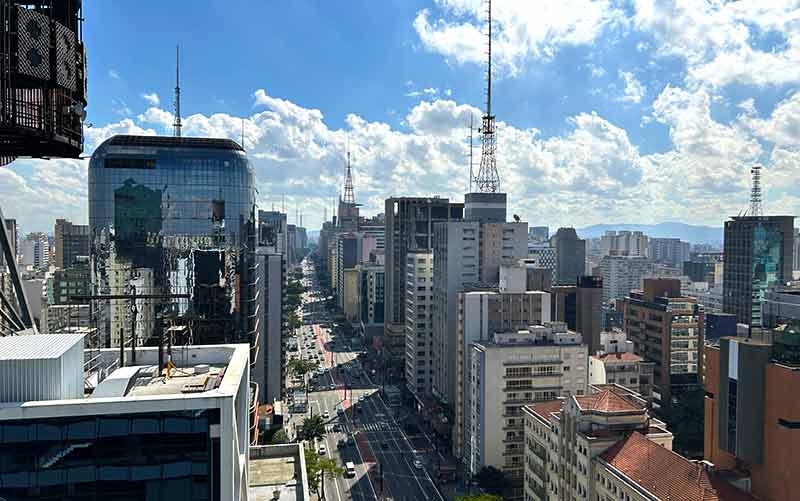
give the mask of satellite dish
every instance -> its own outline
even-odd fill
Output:
[[[518,215],[514,214],[513,217],[515,221],[516,222],[520,222],[520,217]]]

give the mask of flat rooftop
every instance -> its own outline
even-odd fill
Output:
[[[282,445],[250,447],[248,494],[251,500],[274,500],[274,491],[280,491],[280,501],[286,501],[305,500],[309,498],[304,462],[301,460],[302,448],[301,444],[286,444]]]
[[[215,389],[224,374],[225,366],[207,366],[205,372],[197,373],[197,367],[177,368],[172,370],[169,378],[164,370],[161,376],[156,375],[137,378],[126,395],[131,396],[146,396],[185,393],[198,393]]]

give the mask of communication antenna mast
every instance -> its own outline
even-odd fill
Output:
[[[181,122],[180,99],[180,90],[179,67],[179,45],[176,45],[176,84],[174,92],[174,112],[173,135],[176,137],[181,137],[181,129],[182,125]]]
[[[469,128],[469,170],[468,189],[468,193],[472,193],[473,179],[474,176],[473,171],[473,153],[474,147],[473,143],[474,121],[474,116],[470,113]]]
[[[488,193],[498,193],[500,180],[496,164],[495,116],[491,113],[491,80],[492,76],[491,57],[492,29],[491,0],[487,0],[487,13],[488,28],[487,37],[487,67],[486,110],[482,120],[482,125],[480,129],[481,137],[481,161],[477,176],[474,181],[479,192]]]
[[[355,200],[354,193],[352,177],[350,157],[350,152],[348,148],[347,155],[347,160],[345,178],[343,201],[348,204],[355,204]]]
[[[750,208],[750,215],[753,216],[763,216],[761,181],[761,172],[762,166],[756,163],[751,169],[752,184],[751,185]]]

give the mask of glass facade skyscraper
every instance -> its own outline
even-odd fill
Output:
[[[101,299],[95,321],[106,335],[105,346],[130,346],[133,337],[137,345],[153,344],[168,326],[183,326],[192,344],[211,344],[229,342],[249,342],[254,349],[258,344],[254,277],[256,232],[254,172],[242,147],[232,140],[121,135],[110,138],[95,150],[89,165],[89,218],[91,241],[93,293],[100,295],[189,295],[181,298]]]
[[[793,239],[793,216],[741,216],[725,222],[724,247],[723,308],[725,313],[736,314],[738,322],[755,327],[762,327],[762,305],[765,292],[769,286],[791,279],[792,273]]]

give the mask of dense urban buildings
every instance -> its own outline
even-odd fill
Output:
[[[62,269],[67,268],[73,265],[78,257],[88,257],[90,249],[90,234],[88,225],[80,225],[74,224],[67,220],[57,218],[54,229],[54,241],[55,245],[54,254],[54,262],[50,264]]]
[[[405,302],[406,292],[406,255],[409,250],[419,250],[432,249],[433,223],[462,220],[464,207],[462,203],[452,203],[446,198],[399,197],[386,199],[385,206],[385,296],[384,335],[386,343],[391,346],[399,345],[404,350],[405,344],[406,320],[405,316],[406,308]]]
[[[680,281],[676,279],[645,279],[643,289],[631,291],[624,301],[625,321],[625,330],[628,340],[633,342],[634,353],[655,364],[653,375],[653,400],[656,407],[669,406],[673,395],[697,387],[701,382],[702,365],[700,356],[704,341],[705,318],[703,309],[694,298],[682,297],[680,289]]]
[[[420,398],[431,394],[434,369],[432,364],[433,336],[432,311],[433,253],[429,250],[411,250],[406,253],[406,286],[405,309],[406,332],[405,377],[407,387],[415,397]]]
[[[550,401],[556,398],[584,394],[587,387],[587,353],[579,334],[567,330],[563,323],[546,323],[532,326],[528,329],[494,333],[490,338],[473,343],[469,351],[470,378],[467,390],[468,394],[466,424],[466,468],[473,478],[484,466],[492,466],[506,473],[515,494],[511,498],[521,498],[525,450],[523,406],[540,401]]]
[[[668,264],[675,267],[681,267],[685,261],[689,259],[690,255],[690,244],[679,239],[675,238],[651,238],[648,245],[649,246],[648,255],[653,261]]]
[[[639,231],[606,231],[600,238],[600,256],[614,255],[637,256],[647,257],[649,252],[648,241],[648,236]]]
[[[796,391],[800,386],[800,350],[800,332],[796,323],[778,330],[772,343],[753,338],[729,337],[720,338],[717,345],[705,345],[704,397],[704,456],[718,472],[726,473],[748,487],[757,499],[783,500],[796,499],[800,496],[800,486],[797,481],[797,473],[800,469],[800,459],[796,453],[800,444],[797,430],[800,426],[800,411]]]
[[[609,255],[602,258],[598,267],[594,273],[602,277],[603,289],[603,301],[609,303],[615,300],[624,298],[630,291],[641,287],[642,280],[652,269],[652,261],[642,256]]]
[[[737,315],[738,322],[755,327],[762,326],[761,307],[764,294],[770,285],[790,280],[792,276],[792,256],[794,241],[794,216],[737,216],[725,222],[723,299],[724,312]]]
[[[157,295],[164,298],[135,299],[136,309],[130,308],[131,300],[126,297],[96,302],[100,316],[96,323],[110,347],[140,345],[159,339],[168,326],[186,326],[195,344],[249,343],[257,354],[262,339],[257,309],[255,267],[256,229],[254,172],[241,146],[231,140],[151,136],[120,136],[111,137],[96,148],[89,164],[89,224],[92,236],[92,284],[96,294],[129,296],[145,294]]]

